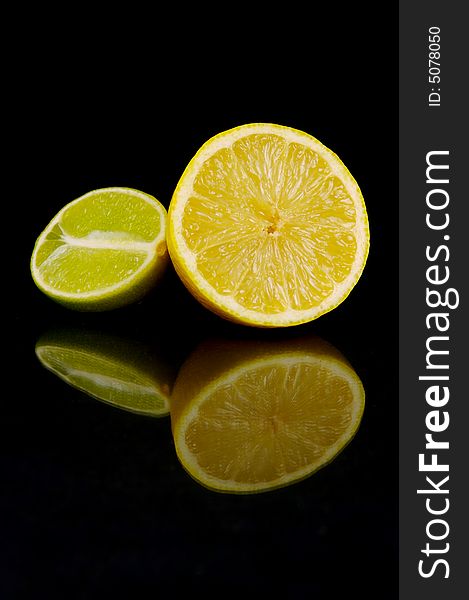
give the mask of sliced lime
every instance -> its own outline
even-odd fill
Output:
[[[169,413],[169,398],[174,378],[173,369],[148,348],[138,343],[109,335],[73,330],[50,333],[40,339],[36,345],[36,354],[43,366],[74,387],[97,399],[129,411],[150,416],[163,416]]]
[[[155,198],[137,190],[113,187],[92,191],[66,205],[52,220],[39,237],[34,248],[31,260],[31,272],[36,285],[51,298],[73,309],[98,311],[120,307],[142,298],[159,278],[168,262],[166,243],[166,210]]]

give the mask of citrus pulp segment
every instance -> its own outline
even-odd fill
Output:
[[[135,189],[113,187],[92,191],[66,205],[52,220],[36,241],[31,260],[31,272],[36,285],[51,298],[71,308],[79,310],[105,310],[123,306],[141,298],[156,282],[164,270],[168,261],[166,242],[166,209],[154,198]]]
[[[300,342],[295,341],[282,343],[218,342],[207,343],[198,348],[180,370],[173,391],[171,402],[172,431],[179,460],[191,476],[205,486],[218,491],[241,493],[266,491],[290,484],[310,475],[331,461],[352,438],[359,426],[363,412],[365,395],[360,379],[341,354],[332,347],[318,339]]]
[[[317,140],[304,132],[273,124],[250,124],[224,132],[205,143],[190,162],[177,185],[169,209],[168,248],[176,270],[187,287],[201,303],[225,318],[244,324],[269,327],[294,325],[312,320],[334,308],[345,299],[360,277],[368,255],[369,229],[365,205],[359,187],[339,158]]]

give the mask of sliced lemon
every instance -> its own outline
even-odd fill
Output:
[[[365,205],[358,185],[339,158],[312,136],[291,128],[270,124],[250,124],[223,132],[206,142],[190,162],[177,185],[169,210],[168,248],[176,270],[187,287],[200,302],[223,317],[249,325],[270,327],[294,325],[312,320],[333,309],[345,299],[360,277],[368,255],[369,231]]]
[[[167,415],[169,411],[170,394],[174,379],[174,373],[170,366],[148,348],[136,342],[100,333],[81,330],[62,330],[47,333],[36,343],[36,354],[41,364],[71,386],[101,401],[123,409],[143,415],[158,417]]]
[[[153,197],[134,189],[113,187],[92,191],[66,205],[52,220],[39,237],[35,245],[31,260],[31,272],[36,285],[54,300],[76,310],[106,310],[126,305],[143,297],[159,278],[168,262],[168,256],[165,238],[167,214],[165,208]]]
[[[238,493],[261,492],[287,485],[309,476],[328,463],[343,449],[357,431],[363,414],[365,395],[360,379],[345,359],[337,350],[319,339],[283,343],[213,342],[202,345],[181,368],[174,387],[171,402],[171,418],[174,441],[179,460],[191,476],[204,486],[218,491]]]

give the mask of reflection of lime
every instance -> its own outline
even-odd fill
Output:
[[[55,334],[49,334],[41,338],[36,345],[36,353],[43,366],[74,387],[97,399],[127,410],[140,414],[157,417],[167,415],[169,411],[169,399],[174,376],[171,368],[153,355],[151,351],[136,343],[106,335],[76,331],[63,331]]]
[[[365,205],[358,185],[340,159],[316,139],[306,133],[279,125],[255,123],[237,127],[219,134],[207,141],[190,162],[180,180],[171,201],[168,222],[168,247],[176,270],[187,287],[201,303],[227,319],[255,326],[282,327],[310,321],[331,310],[344,300],[357,282],[365,265],[369,244],[369,229]]]
[[[104,310],[119,307],[141,298],[153,285],[163,271],[168,261],[165,237],[166,221],[166,209],[154,198],[139,191],[126,188],[106,188],[90,192],[67,205],[57,214],[38,238],[31,258],[31,271],[35,282],[42,291],[53,299],[71,308],[79,310]]]
[[[229,492],[260,492],[286,485],[311,474],[332,460],[352,438],[359,425],[364,408],[364,389],[357,375],[337,350],[319,340],[268,344],[213,342],[199,347],[183,366],[178,375],[173,392],[171,407],[171,417],[176,450],[181,463],[196,480],[212,489]]]

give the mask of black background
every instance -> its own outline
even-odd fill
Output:
[[[238,12],[201,24],[200,15],[183,14],[167,20],[160,15],[121,14],[117,20],[88,18],[84,28],[69,27],[76,16],[66,18],[61,26],[35,29],[21,62],[10,120],[15,129],[10,149],[12,190],[9,200],[16,210],[9,299],[13,301],[4,322],[11,332],[1,418],[1,586],[4,598],[152,598],[164,591],[197,590],[211,597],[284,593],[287,598],[337,598],[344,592],[363,597],[397,598],[397,146],[396,35],[391,18],[370,29],[363,14],[327,11],[313,19],[301,12],[264,16]],[[220,131],[249,122],[276,122],[309,132],[339,155],[359,183],[367,205],[371,228],[371,251],[364,274],[349,298],[337,309],[313,323],[285,331],[259,331],[224,322],[198,305],[170,269],[162,285],[141,303],[109,314],[74,314],[42,297],[29,276],[29,259],[35,239],[61,206],[92,189],[110,186],[130,186],[152,194],[167,206],[184,167],[203,142]],[[222,495],[199,486],[182,469],[175,454],[168,419],[152,420],[106,406],[71,388],[41,367],[33,350],[38,337],[52,328],[93,328],[147,341],[163,349],[177,367],[199,342],[210,336],[277,339],[314,333],[335,345],[350,361],[363,381],[367,396],[364,420],[354,440],[332,464],[307,480],[276,492],[249,496]]]

